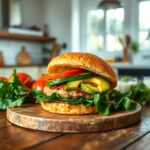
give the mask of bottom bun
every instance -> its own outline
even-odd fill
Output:
[[[75,105],[70,105],[66,103],[60,102],[42,102],[41,105],[43,109],[52,113],[67,114],[73,115],[86,114],[92,114],[97,113],[96,111],[96,107],[94,106],[85,107],[85,106],[81,104]]]

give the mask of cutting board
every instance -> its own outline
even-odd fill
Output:
[[[30,54],[29,54],[24,46],[23,46],[21,50],[17,55],[16,57],[17,61],[18,64],[21,65],[27,65],[31,64],[31,58]]]
[[[36,130],[46,131],[55,132],[60,132],[77,133],[90,132],[105,131],[122,128],[132,125],[140,121],[141,115],[141,106],[138,104],[135,110],[115,113],[113,113],[108,116],[102,116],[98,114],[88,115],[64,115],[51,113],[44,110],[43,110],[39,104],[30,104],[28,105],[24,105],[23,107],[9,108],[7,110],[7,119],[12,123],[18,126]]]

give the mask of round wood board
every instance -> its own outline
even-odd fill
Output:
[[[11,108],[7,109],[7,119],[12,123],[19,126],[31,129],[44,131],[57,132],[79,133],[86,132],[90,132],[105,131],[122,128],[132,125],[140,121],[141,115],[141,107],[138,103],[136,110],[122,112],[114,113],[108,116],[102,116],[98,114],[88,115],[68,115],[56,114],[48,112],[42,109],[40,105],[38,104],[31,104],[29,105],[25,105],[22,107]]]

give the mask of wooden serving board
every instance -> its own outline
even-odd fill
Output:
[[[98,114],[88,115],[63,115],[51,113],[44,110],[43,110],[39,104],[32,104],[28,105],[25,105],[22,107],[11,108],[7,109],[7,119],[12,123],[19,126],[31,129],[44,131],[57,132],[79,133],[86,132],[90,132],[105,131],[122,128],[132,125],[140,121],[141,115],[141,106],[138,104],[136,109],[131,111],[122,112],[114,113],[108,116],[102,116]]]

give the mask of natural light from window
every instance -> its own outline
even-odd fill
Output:
[[[87,31],[88,35],[87,36],[87,49],[90,50],[103,50],[114,51],[118,51],[122,50],[122,47],[118,40],[119,36],[123,36],[123,29],[124,13],[124,9],[122,8],[118,8],[120,9],[111,9],[107,11],[101,10],[90,10],[88,13],[88,26]]]
[[[139,4],[139,41],[142,46],[142,49],[148,49],[146,48],[150,46],[149,44],[150,42],[150,36],[149,38],[150,34],[150,22],[149,18],[150,10],[150,1],[141,1]]]
[[[99,50],[103,49],[104,45],[103,33],[104,29],[103,22],[104,15],[104,11],[100,10],[91,10],[90,12],[89,10],[88,17],[88,40],[87,44],[88,50],[94,49],[95,50]]]

